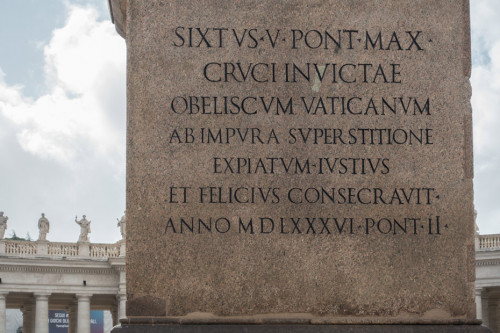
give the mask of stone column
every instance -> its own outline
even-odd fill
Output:
[[[6,299],[7,293],[0,293],[0,333],[6,333]]]
[[[31,322],[31,328],[30,326],[31,331],[30,332],[32,333],[36,333],[36,320],[35,322],[36,310],[35,305],[33,305],[33,309],[31,315],[30,324]]]
[[[487,327],[491,326],[489,324],[489,301],[488,297],[487,292],[484,288],[481,295],[481,300],[482,314],[481,318],[483,322],[482,325]]]
[[[117,295],[118,307],[118,320],[126,318],[126,295],[120,294],[121,295]]]
[[[482,300],[481,295],[482,289],[476,289],[475,292],[476,313],[476,318],[481,320],[482,318]]]
[[[66,310],[68,314],[69,324],[68,333],[76,333],[77,320],[76,311],[76,307],[75,305],[71,305],[66,307]]]
[[[31,305],[26,304],[22,306],[21,310],[23,314],[23,333],[33,333],[32,330],[32,312],[33,310]]]
[[[90,333],[90,302],[91,294],[77,294],[77,328],[76,333]]]
[[[35,329],[34,333],[49,333],[48,312],[48,303],[50,294],[46,293],[35,293]]]
[[[113,326],[115,326],[119,324],[118,317],[118,305],[116,305],[112,307],[110,312],[112,317]]]

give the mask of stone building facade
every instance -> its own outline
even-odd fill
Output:
[[[476,280],[475,284],[476,290],[476,299],[477,317],[482,320],[484,325],[490,328],[494,333],[500,333],[500,234],[495,235],[477,235],[476,240]]]
[[[33,242],[18,240],[0,240],[0,333],[6,332],[6,309],[20,309],[23,314],[23,333],[49,333],[48,310],[65,310],[69,315],[69,333],[90,333],[90,310],[109,310],[113,318],[113,324],[117,324],[119,319],[125,317],[126,296],[125,287],[125,240],[112,244],[97,244],[88,242],[68,243],[50,242],[41,240]]]

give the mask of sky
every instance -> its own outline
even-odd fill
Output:
[[[91,222],[90,240],[95,243],[113,243],[121,238],[116,219],[122,216],[125,208],[126,56],[125,42],[116,32],[110,19],[106,0],[0,0],[0,209],[9,218],[6,236],[38,237],[37,223],[42,211],[50,221],[51,229],[46,238],[51,241],[77,242],[80,230],[74,219],[85,214]],[[477,221],[481,234],[500,234],[500,117],[500,0],[471,0],[472,56],[472,104],[473,110],[475,173],[474,186]]]

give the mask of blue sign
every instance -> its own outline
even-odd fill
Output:
[[[63,310],[49,310],[49,333],[68,333],[69,327],[69,316],[67,312]],[[104,333],[104,315],[103,311],[90,311],[90,321],[91,333]]]
[[[60,310],[49,310],[49,333],[68,333],[69,323],[69,317],[66,311]]]
[[[104,333],[104,316],[103,311],[91,311],[90,313],[91,329],[91,333]]]

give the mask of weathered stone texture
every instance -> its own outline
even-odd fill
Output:
[[[120,26],[128,47],[127,232],[127,266],[128,316],[150,316],[258,320],[262,318],[308,318],[317,323],[389,323],[470,321],[475,318],[473,291],[473,224],[470,86],[470,53],[468,1],[421,0],[252,1],[150,1],[120,1]],[[205,95],[213,113],[216,95],[218,112],[222,112],[223,97],[252,98],[247,106],[257,114],[180,114],[184,101],[195,95],[200,106]],[[238,193],[241,202],[255,189],[255,203],[219,203],[217,188],[211,202],[207,187],[221,187],[224,202],[230,189],[245,188]],[[207,129],[222,129],[223,142],[227,127],[236,131],[228,143],[206,143]],[[246,129],[259,129],[263,143],[252,144],[242,138]],[[265,166],[235,171],[237,157]],[[296,203],[301,200],[315,201],[322,189],[335,196],[333,204],[326,194],[324,203]],[[293,114],[276,111],[276,97],[285,105],[292,98]],[[310,63],[310,80],[297,72],[293,80],[292,64],[305,71]],[[181,233],[181,218],[195,221],[192,232],[184,225]],[[352,113],[341,111],[342,99],[351,101]],[[198,226],[198,218],[207,223],[212,218],[212,232]],[[398,135],[388,140],[380,129],[389,129]],[[246,227],[253,220],[253,233],[238,226],[240,218]],[[261,96],[268,106],[274,96],[271,112],[265,112]],[[230,170],[223,158],[233,158]],[[277,161],[271,173],[270,157]],[[297,161],[308,170],[295,169]],[[306,112],[311,104],[317,115]],[[336,97],[333,113],[330,98]],[[317,107],[321,96],[325,108]],[[321,135],[316,142],[311,141],[314,134]],[[234,75],[225,77],[224,68]],[[250,65],[249,77],[242,79]],[[288,172],[284,166],[293,161]],[[186,187],[186,204],[182,187]]]

